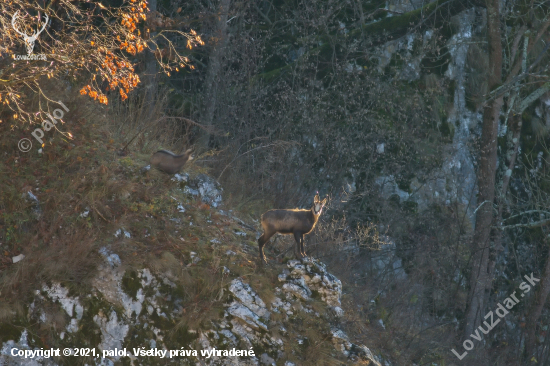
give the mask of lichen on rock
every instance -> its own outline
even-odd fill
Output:
[[[342,292],[342,286],[341,281],[331,274],[326,271],[326,266],[321,262],[312,258],[308,257],[301,261],[295,260],[288,261],[287,265],[290,270],[289,276],[292,278],[283,285],[283,291],[291,293],[307,301],[312,294],[312,291],[316,291],[329,306],[336,307],[341,307],[340,299]],[[286,277],[280,276],[279,280],[283,279],[286,280]]]

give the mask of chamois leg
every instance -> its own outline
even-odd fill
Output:
[[[301,253],[303,257],[307,257],[307,254],[305,252],[305,248],[304,235],[302,235],[304,234],[300,235],[301,239],[300,246]]]
[[[303,240],[303,236],[302,233],[298,232],[294,232],[294,237],[295,239],[298,252],[298,258],[303,258],[301,245],[302,247],[301,241]]]
[[[275,233],[270,233],[266,230],[263,234],[258,240],[259,249],[259,253],[261,261],[267,264],[267,259],[264,253],[263,248],[264,246],[274,234]]]

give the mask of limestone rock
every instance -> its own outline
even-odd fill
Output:
[[[347,358],[355,364],[360,365],[364,365],[381,366],[372,353],[366,346],[362,345],[358,346],[350,342],[347,335],[340,329],[335,328],[331,330],[332,337],[332,341],[336,349],[340,350]]]
[[[129,326],[123,320],[119,320],[114,309],[108,317],[101,313],[94,316],[93,320],[100,327],[102,335],[101,342],[98,346],[100,350],[106,350],[123,349],[123,342],[129,330]],[[119,356],[113,356],[114,361],[118,360]]]
[[[249,285],[243,282],[240,278],[236,278],[230,283],[229,290],[239,299],[241,303],[262,318],[269,319],[270,314],[261,298],[251,289]]]
[[[189,180],[188,186],[184,187],[184,192],[193,195],[200,195],[203,202],[207,203],[213,207],[218,207],[222,202],[222,194],[223,190],[218,182],[212,178],[204,174],[199,174],[196,178]]]
[[[283,286],[283,291],[292,293],[298,297],[307,300],[312,295],[312,291],[316,291],[329,306],[340,307],[340,297],[342,293],[342,286],[341,281],[331,274],[326,271],[326,266],[317,260],[308,257],[300,261],[296,260],[292,260],[287,263],[290,273],[289,275],[292,279]],[[282,281],[282,276],[279,276],[279,280]]]
[[[51,358],[42,357],[40,356],[33,358],[13,357],[11,354],[13,348],[14,351],[21,350],[38,350],[41,348],[33,347],[29,347],[27,339],[28,333],[26,329],[22,333],[19,340],[16,342],[13,340],[9,340],[2,345],[0,349],[0,366],[51,366],[56,365]]]
[[[247,324],[256,329],[261,328],[267,331],[267,326],[263,323],[259,319],[258,315],[253,312],[247,307],[242,304],[235,302],[233,302],[228,309],[228,313],[242,320]]]

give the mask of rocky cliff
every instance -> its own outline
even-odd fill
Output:
[[[179,214],[186,212],[195,198],[241,229],[234,229],[236,241],[205,238],[210,250],[220,250],[226,264],[212,262],[212,258],[201,258],[201,248],[187,252],[188,263],[179,262],[168,250],[160,255],[161,268],[130,268],[111,245],[102,246],[98,252],[102,259],[86,293],[77,294],[58,282],[44,283],[36,290],[25,311],[28,326],[14,326],[8,329],[13,336],[2,344],[0,352],[0,365],[58,365],[84,361],[89,365],[195,364],[200,365],[300,365],[304,348],[318,347],[317,360],[337,359],[347,364],[380,365],[378,359],[366,346],[354,344],[339,325],[344,312],[341,307],[342,283],[328,272],[325,265],[316,259],[290,260],[283,264],[274,263],[264,271],[249,275],[239,275],[229,268],[243,260],[256,261],[257,251],[250,245],[256,240],[245,241],[245,237],[254,238],[258,235],[251,226],[227,212],[212,207],[221,205],[221,186],[203,174],[190,181],[189,176],[178,176],[173,180],[190,184],[175,189],[182,199],[177,204]],[[214,314],[190,327],[191,322],[182,320],[182,315],[202,309],[190,310],[186,298],[186,289],[178,273],[188,273],[199,266],[213,271],[221,284],[214,300],[218,305]],[[128,230],[121,228],[114,233],[115,241],[125,241],[128,246],[137,238]],[[48,328],[52,336],[46,342],[35,333],[37,328]],[[248,283],[252,276],[266,276],[260,282],[260,292]],[[43,352],[57,349],[60,354]],[[69,348],[72,355],[62,355]],[[76,357],[75,352],[85,353]]]

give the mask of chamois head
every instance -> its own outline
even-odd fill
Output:
[[[328,198],[327,196],[324,200],[320,201],[319,197],[318,192],[317,192],[314,198],[314,205],[312,209],[313,209],[313,213],[317,216],[321,214],[322,212],[322,210],[326,204]]]

